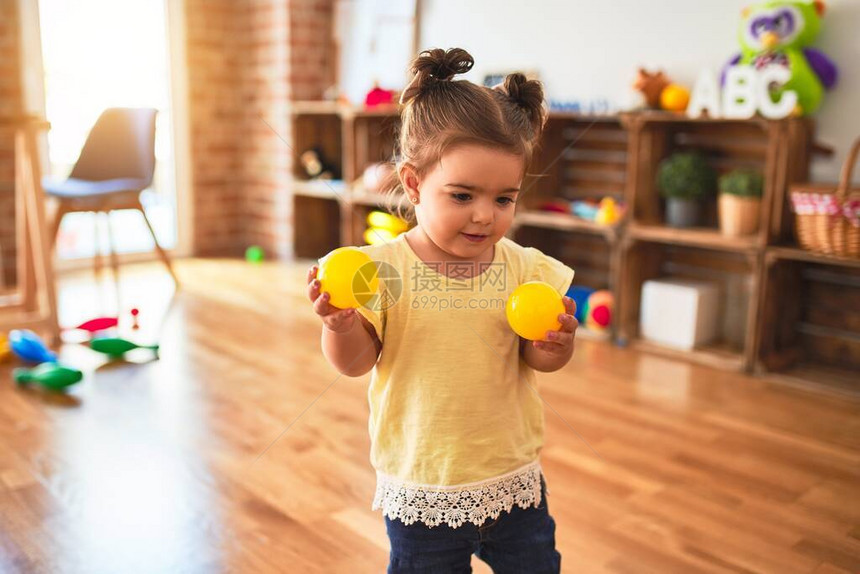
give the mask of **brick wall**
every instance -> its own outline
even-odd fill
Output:
[[[272,257],[291,258],[292,201],[287,190],[295,154],[290,141],[289,100],[321,98],[324,90],[332,83],[331,35],[334,0],[186,0],[186,27],[190,109],[190,135],[195,223],[194,250],[199,255],[241,255],[249,244],[260,244]],[[19,62],[20,39],[16,0],[0,0],[0,115],[15,115],[23,109]],[[0,133],[0,285],[14,280],[14,225],[12,137]]]
[[[189,0],[187,8],[193,166],[195,185],[195,248],[198,254],[238,255],[251,244],[261,245],[272,258],[292,257],[292,202],[288,188],[295,154],[291,143],[289,101],[321,98],[324,90],[333,82],[333,67],[330,43],[334,0],[246,0],[240,2]]]
[[[19,37],[17,4],[16,0],[0,0],[0,116],[13,116],[21,114],[23,107],[21,76],[19,66],[20,41]],[[0,287],[13,284],[15,277],[15,255],[14,152],[14,133],[4,129],[0,133]]]

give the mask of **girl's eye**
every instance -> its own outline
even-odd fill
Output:
[[[503,197],[498,199],[498,201],[500,201],[502,205],[508,205],[514,203],[514,202],[513,198],[507,197]]]
[[[461,201],[467,201],[470,197],[470,195],[465,193],[454,193],[456,194],[452,194],[452,195],[456,200]]]

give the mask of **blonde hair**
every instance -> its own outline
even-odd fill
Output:
[[[413,207],[407,203],[405,214],[398,201],[402,185],[399,179],[400,168],[405,164],[411,165],[419,176],[425,174],[431,166],[435,165],[449,147],[464,143],[476,143],[521,156],[524,160],[524,168],[528,166],[541,135],[547,116],[542,85],[537,80],[530,80],[520,73],[509,74],[503,83],[490,88],[464,80],[451,80],[455,75],[468,72],[474,64],[474,58],[462,48],[452,48],[447,51],[437,48],[421,52],[410,65],[411,80],[401,95],[401,119],[397,141],[394,173],[389,185],[389,199],[399,215],[410,221],[414,221]]]

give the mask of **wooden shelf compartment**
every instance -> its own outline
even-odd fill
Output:
[[[675,228],[659,225],[647,225],[635,223],[630,223],[626,229],[630,238],[655,242],[719,250],[726,250],[742,252],[754,251],[761,248],[763,239],[760,235],[753,235],[738,237],[723,236],[718,229],[704,228]]]
[[[758,315],[758,259],[756,255],[639,240],[628,238],[622,245],[618,316],[618,341],[632,347],[674,358],[688,360],[718,368],[740,371],[751,369],[755,347],[754,330]],[[640,335],[641,297],[642,287],[647,280],[664,278],[703,280],[717,284],[720,291],[720,333],[716,340],[691,350],[676,349],[643,339]]]
[[[800,168],[792,169],[789,162],[804,163],[805,154],[811,143],[812,120],[801,118],[774,120],[755,118],[747,120],[717,119],[691,119],[681,115],[661,113],[622,115],[625,125],[630,129],[632,165],[630,172],[636,175],[631,184],[629,218],[633,232],[640,232],[642,238],[661,240],[671,238],[690,245],[702,246],[711,241],[728,249],[742,250],[759,248],[769,243],[773,237],[772,218],[773,206],[784,196],[787,185],[805,173]],[[735,239],[723,238],[718,231],[717,194],[705,200],[703,229],[694,230],[701,235],[677,233],[664,225],[665,199],[661,197],[657,183],[660,162],[675,152],[700,151],[719,175],[740,168],[755,169],[763,174],[764,186],[758,232],[754,237]]]
[[[768,249],[762,287],[762,319],[759,325],[760,344],[757,353],[756,372],[817,387],[828,387],[835,391],[860,396],[860,266],[857,261],[847,260],[828,261],[816,254],[783,248]]]
[[[544,211],[536,211],[522,210],[515,215],[513,227],[529,226],[534,227],[567,231],[576,231],[603,236],[607,241],[614,242],[619,238],[619,226],[600,225],[592,221],[569,214]]]
[[[627,193],[628,153],[629,141],[628,134],[617,117],[596,117],[577,114],[558,114],[551,114],[545,127],[541,143],[529,168],[520,202],[525,209],[537,211],[542,203],[555,199],[573,200],[600,199],[608,195],[619,201],[623,201]]]

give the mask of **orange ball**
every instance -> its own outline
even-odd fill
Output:
[[[666,110],[680,112],[685,111],[688,105],[690,97],[690,93],[688,89],[677,84],[671,84],[664,88],[660,95],[660,103],[662,108]]]

